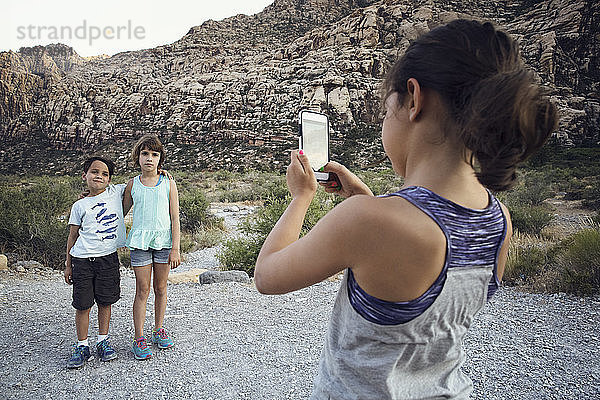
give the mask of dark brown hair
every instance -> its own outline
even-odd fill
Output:
[[[482,184],[492,190],[498,191],[510,189],[516,179],[516,167],[543,144],[557,126],[557,111],[540,85],[536,84],[534,75],[525,68],[520,56],[517,43],[507,34],[496,29],[492,23],[458,19],[433,29],[419,38],[410,45],[404,55],[389,71],[383,85],[384,99],[396,91],[401,105],[407,91],[406,84],[408,79],[415,78],[423,88],[429,88],[438,93],[446,104],[450,122],[446,135],[456,134],[472,153],[471,166],[474,158],[478,166],[476,174]]]
[[[83,165],[83,169],[84,173],[88,172],[91,166],[94,161],[99,161],[103,163],[107,166],[109,173],[109,178],[112,178],[113,175],[115,170],[115,166],[113,162],[112,161],[102,157],[95,156],[89,158],[85,161]]]
[[[145,149],[158,152],[160,153],[160,159],[158,164],[158,168],[161,168],[165,160],[166,155],[165,152],[164,147],[160,141],[157,136],[150,134],[146,134],[139,139],[134,146],[131,156],[133,161],[135,165],[138,165],[141,151]]]

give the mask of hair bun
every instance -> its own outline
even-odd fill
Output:
[[[472,151],[479,166],[477,176],[482,184],[492,190],[498,191],[510,189],[516,180],[516,166],[526,159],[547,140],[557,123],[557,109],[550,101],[543,88],[536,84],[532,73],[521,67],[513,71],[501,72],[479,81],[472,89],[464,110],[462,125],[462,133],[465,146]]]

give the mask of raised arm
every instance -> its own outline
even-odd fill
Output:
[[[302,238],[298,239],[306,212],[313,198],[317,184],[306,157],[294,151],[287,175],[288,186],[292,195],[292,201],[266,239],[257,259],[254,278],[256,287],[263,294],[280,294],[296,290],[319,282],[352,265],[355,260],[354,254],[357,243],[356,221],[361,218],[360,208],[363,201],[372,198],[365,196],[357,196],[345,201],[336,207],[318,222],[309,233]]]
[[[122,202],[123,210],[123,218],[127,215],[131,208],[133,204],[133,201],[131,193],[133,184],[133,179],[130,179],[128,182],[123,194]]]

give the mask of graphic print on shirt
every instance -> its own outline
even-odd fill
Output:
[[[98,203],[91,208],[92,210],[97,207],[102,207],[106,205],[106,203],[102,202],[104,203]],[[106,211],[105,209],[104,211]]]
[[[116,224],[118,221],[118,217],[116,213],[104,215],[108,209],[104,207],[107,203],[98,203],[90,209],[94,209],[97,207],[101,207],[100,211],[96,214],[95,218],[99,226],[95,233],[103,234],[102,241],[107,240],[116,239],[117,235],[114,233],[119,228]]]

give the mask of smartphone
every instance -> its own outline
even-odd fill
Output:
[[[329,181],[331,177],[328,172],[319,172],[318,170],[329,162],[329,123],[327,115],[320,113],[307,110],[301,110],[299,114],[299,132],[300,130],[299,149],[304,151],[315,174],[317,181]]]

